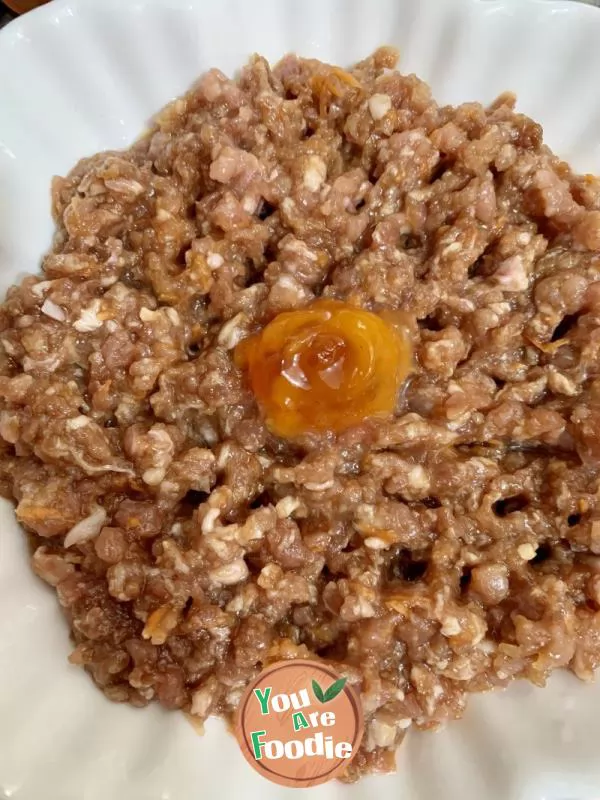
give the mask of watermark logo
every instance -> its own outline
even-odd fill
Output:
[[[236,723],[236,735],[245,758],[255,770],[268,779],[280,785],[294,787],[310,787],[329,781],[346,768],[358,750],[364,730],[362,711],[358,695],[345,678],[338,675],[329,667],[319,662],[307,660],[295,660],[275,663],[263,671],[248,687],[240,703]]]

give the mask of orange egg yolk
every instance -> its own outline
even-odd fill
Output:
[[[400,386],[411,370],[412,354],[408,337],[401,327],[377,315],[345,303],[333,300],[319,300],[307,308],[278,315],[259,333],[242,341],[236,348],[234,358],[237,365],[247,373],[249,383],[269,427],[277,435],[288,438],[312,431],[330,430],[337,433],[372,416],[387,416],[394,411]]]

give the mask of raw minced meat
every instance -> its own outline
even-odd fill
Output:
[[[267,664],[284,658],[323,658],[360,690],[367,724],[364,742],[346,777],[392,768],[394,749],[411,725],[428,729],[462,714],[468,693],[501,687],[522,676],[541,686],[557,666],[590,681],[600,660],[600,376],[600,181],[573,173],[542,143],[542,127],[514,110],[514,98],[505,94],[487,109],[477,103],[440,107],[420,79],[396,73],[394,52],[384,47],[349,72],[289,55],[273,68],[256,56],[234,82],[215,69],[158,116],[152,130],[129,150],[86,158],[51,189],[58,232],[40,277],[28,277],[10,291],[0,310],[0,483],[33,543],[33,570],[55,588],[76,642],[70,661],[84,666],[109,698],[142,706],[153,700],[199,717],[233,714],[245,685]],[[400,392],[392,418],[368,419],[336,435],[326,431],[283,440],[270,431],[232,354],[237,344],[284,311],[302,309],[323,296],[376,312],[402,311],[412,339],[416,366]]]

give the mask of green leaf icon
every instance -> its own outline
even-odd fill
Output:
[[[325,703],[325,697],[323,691],[319,685],[316,680],[312,679],[312,685],[313,691],[316,697],[321,703]]]
[[[324,692],[316,680],[312,679],[312,685],[313,691],[317,699],[322,703],[326,703],[334,699],[343,689],[348,679],[344,677],[337,680]]]
[[[327,689],[324,695],[324,702],[332,701],[343,689],[346,683],[347,679],[346,677],[337,680]]]

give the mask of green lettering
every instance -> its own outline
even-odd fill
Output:
[[[260,689],[254,689],[254,693],[258,699],[261,709],[261,714],[266,715],[270,714],[268,707],[268,701],[273,687],[267,687],[262,693]]]
[[[256,760],[262,760],[262,752],[261,748],[265,747],[263,742],[259,742],[259,738],[265,735],[267,731],[255,731],[251,733],[251,738],[254,756]]]
[[[303,728],[308,728],[309,725],[303,713],[301,712],[297,712],[293,714],[293,727],[296,732]]]

